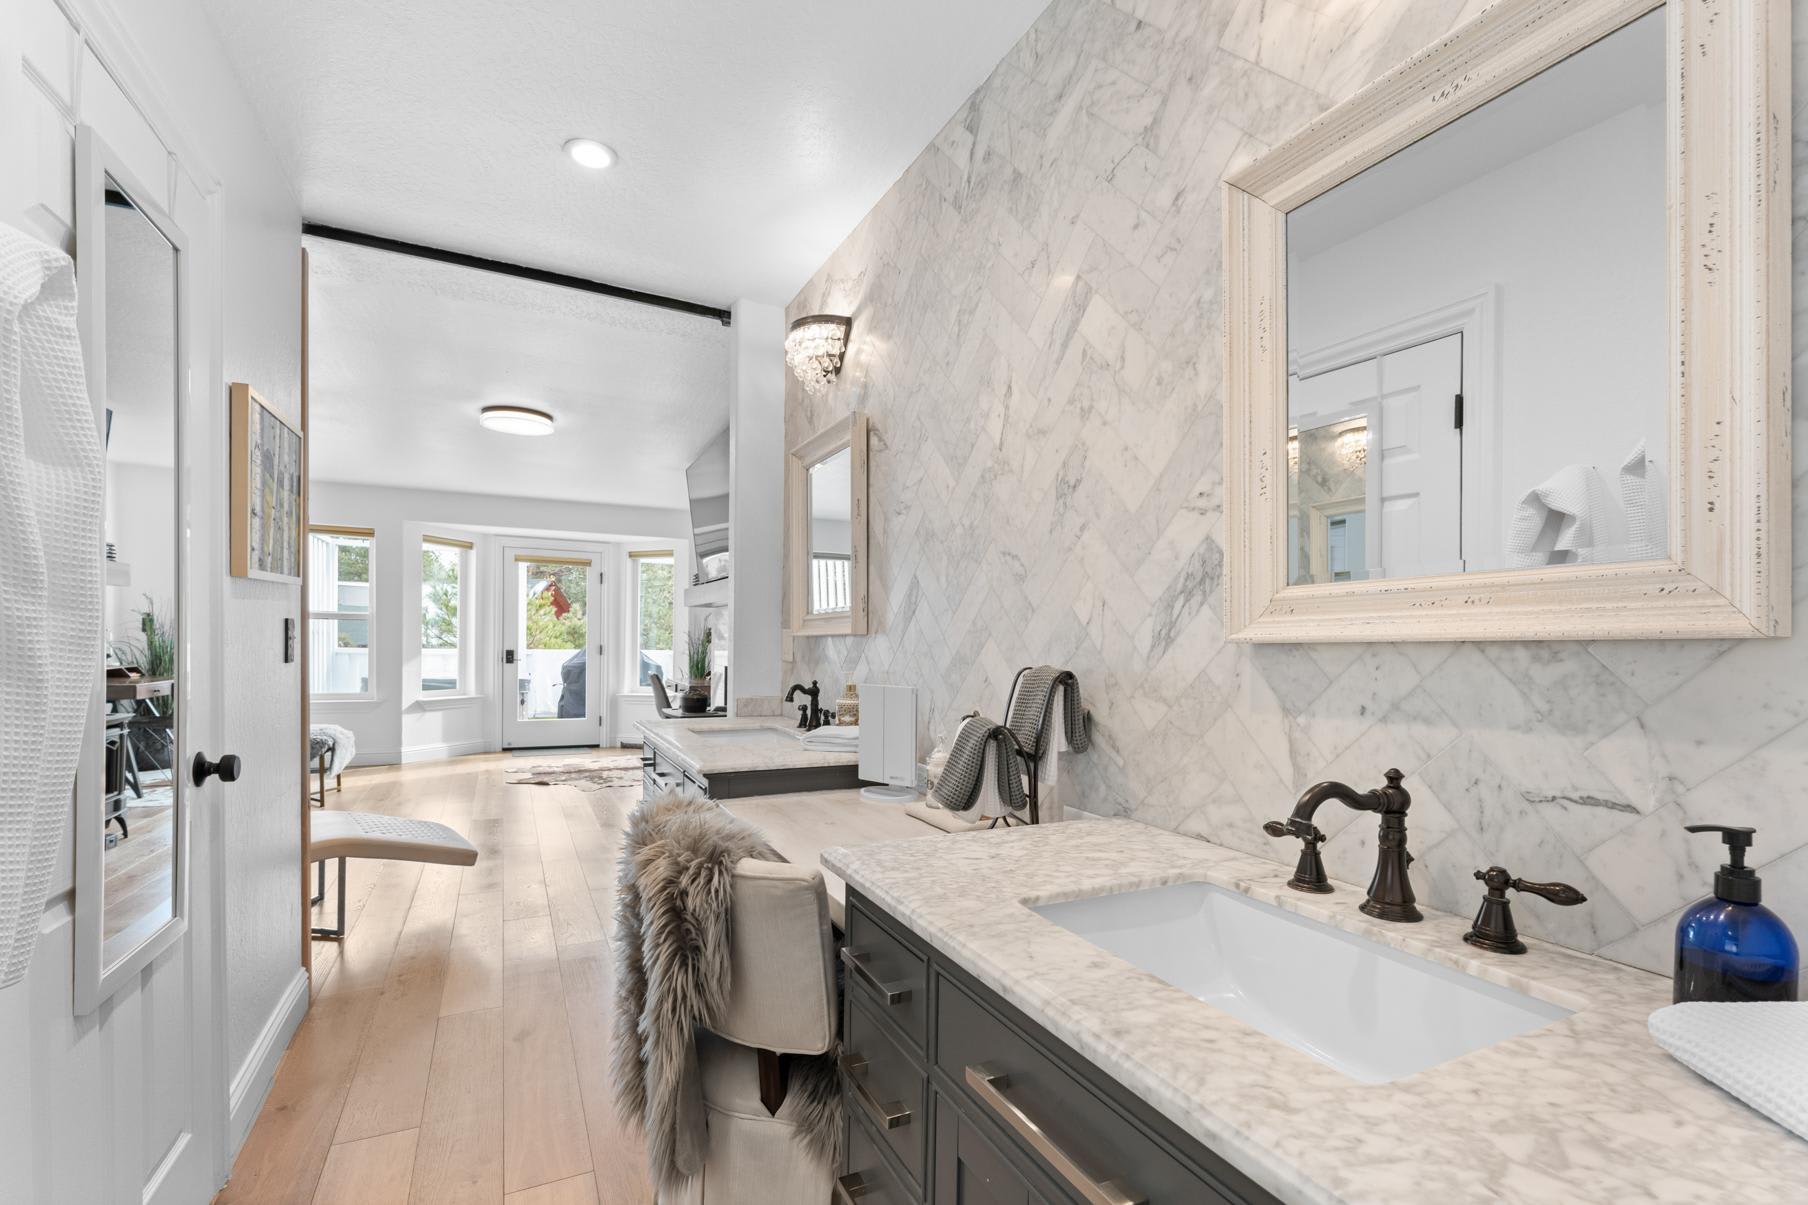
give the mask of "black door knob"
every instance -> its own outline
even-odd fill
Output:
[[[217,775],[223,783],[234,783],[239,777],[241,769],[241,759],[236,755],[224,755],[217,761],[209,761],[204,753],[197,753],[194,757],[191,770],[191,780],[196,787],[202,786],[208,777]]]

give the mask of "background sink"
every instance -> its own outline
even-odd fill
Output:
[[[730,729],[712,728],[700,725],[687,728],[689,732],[718,741],[737,743],[760,743],[769,744],[776,740],[793,739],[792,730],[772,727],[764,727],[744,729]]]
[[[1207,883],[1181,884],[1042,905],[1035,912],[1176,987],[1358,1080],[1375,1084],[1399,1079],[1570,1015],[1571,1011]]]

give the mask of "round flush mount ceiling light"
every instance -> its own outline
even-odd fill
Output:
[[[608,146],[595,140],[586,138],[573,138],[563,144],[564,151],[579,165],[595,170],[607,169],[617,161],[616,152]]]
[[[531,408],[509,405],[483,406],[478,420],[483,427],[502,433],[521,436],[540,436],[552,434],[554,430],[554,419],[549,413]]]

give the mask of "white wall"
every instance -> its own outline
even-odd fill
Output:
[[[1309,353],[1492,290],[1498,314],[1490,339],[1495,436],[1496,526],[1504,537],[1517,502],[1566,464],[1593,464],[1615,488],[1618,467],[1642,437],[1652,458],[1667,466],[1668,382],[1663,108],[1649,105],[1625,111],[1497,169],[1289,267],[1289,352]],[[1467,435],[1479,430],[1473,406]]]
[[[628,576],[626,549],[647,547],[674,548],[680,565],[689,563],[689,516],[682,510],[565,502],[315,481],[310,484],[311,522],[374,529],[371,700],[314,702],[315,721],[346,726],[357,737],[357,764],[388,764],[492,751],[500,747],[501,704],[498,659],[507,575],[501,562],[502,544],[525,536],[612,545],[614,552],[609,569],[614,594],[608,615],[621,616],[620,595]],[[473,643],[471,688],[454,697],[422,696],[419,690],[419,548],[422,535],[433,533],[472,540],[473,610],[467,630]],[[651,716],[646,699],[626,693],[626,633],[611,631],[605,690],[616,697],[613,732],[619,741],[643,708]],[[674,627],[685,620],[681,602],[674,607]]]
[[[105,612],[109,640],[131,643],[143,640],[139,617],[149,596],[159,610],[168,610],[175,597],[175,574],[172,559],[176,538],[173,471],[170,467],[109,461],[106,505],[108,538],[117,545],[119,563],[128,582],[107,587]]]
[[[741,300],[732,307],[730,416],[731,434],[731,617],[732,621],[731,710],[738,714],[777,714],[782,689],[781,666],[784,477],[785,467],[784,391],[788,370],[784,362],[785,315],[779,307]]]
[[[190,744],[211,753],[240,753],[246,768],[237,785],[207,789],[193,814],[190,951],[206,950],[214,976],[191,984],[186,956],[162,957],[96,1014],[71,1018],[72,901],[69,865],[58,868],[30,975],[0,997],[0,1201],[52,1205],[139,1201],[149,1172],[177,1136],[168,1127],[194,1124],[198,1174],[217,1186],[228,1165],[241,1125],[254,1115],[306,994],[300,968],[299,667],[281,663],[281,619],[297,612],[297,591],[282,585],[226,581],[224,562],[225,383],[245,379],[293,418],[299,379],[299,210],[293,191],[255,123],[223,50],[193,0],[12,0],[0,5],[0,219],[73,251],[74,125],[90,123],[186,232],[191,252],[190,398],[199,422],[184,435],[193,497],[190,614],[212,638],[202,661],[214,671],[191,683]],[[191,1078],[180,1063],[194,1015],[211,1016],[218,1043],[203,1043],[192,1077],[199,1095],[191,1113],[176,1095]]]

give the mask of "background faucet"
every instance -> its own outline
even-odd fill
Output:
[[[792,684],[785,695],[783,702],[790,703],[799,692],[806,695],[809,701],[807,705],[800,705],[798,709],[800,717],[797,727],[811,731],[823,726],[826,722],[826,714],[819,705],[820,688],[818,681],[813,680],[808,688],[799,683]]]
[[[1273,837],[1295,836],[1306,844],[1288,886],[1296,890],[1319,893],[1331,891],[1317,847],[1327,838],[1313,823],[1313,815],[1322,804],[1334,800],[1359,811],[1380,813],[1377,866],[1365,901],[1359,906],[1362,913],[1381,919],[1412,923],[1422,919],[1407,873],[1412,857],[1406,848],[1405,816],[1412,800],[1402,785],[1403,774],[1395,768],[1385,772],[1386,785],[1360,794],[1341,782],[1329,781],[1316,784],[1301,794],[1288,820],[1266,822],[1262,830]]]

